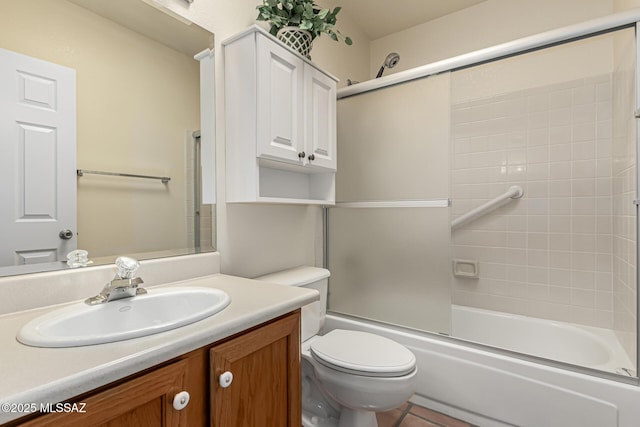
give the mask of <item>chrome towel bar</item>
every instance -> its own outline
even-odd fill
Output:
[[[161,180],[162,183],[166,184],[172,179],[169,177],[164,177],[143,175],[122,173],[110,172],[100,171],[81,169],[77,169],[77,176],[82,176],[86,174],[106,175],[111,176],[129,177],[134,178],[150,179]]]

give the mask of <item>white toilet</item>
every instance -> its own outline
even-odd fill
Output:
[[[302,427],[377,427],[375,412],[386,411],[400,406],[410,398],[414,391],[414,381],[417,374],[416,359],[412,352],[403,346],[387,338],[365,332],[335,329],[322,336],[316,335],[321,331],[325,318],[329,270],[313,267],[299,267],[259,277],[256,279],[289,286],[302,286],[320,291],[320,301],[302,307],[301,349],[302,353]]]

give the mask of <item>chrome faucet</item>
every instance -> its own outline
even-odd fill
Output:
[[[120,299],[127,298],[148,293],[145,289],[138,286],[144,282],[140,277],[135,277],[135,273],[138,269],[140,265],[138,261],[132,258],[126,257],[118,257],[115,263],[118,270],[113,280],[105,285],[101,292],[96,296],[86,299],[85,303],[89,305],[96,305]]]

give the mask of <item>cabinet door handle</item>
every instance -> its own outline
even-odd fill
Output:
[[[219,383],[222,388],[226,388],[230,386],[233,380],[233,374],[229,371],[227,371],[220,375],[219,379]]]
[[[303,150],[302,152],[299,152],[298,155],[299,158],[302,159],[306,156],[306,154]]]
[[[188,404],[190,399],[190,395],[187,391],[183,391],[178,393],[174,396],[173,403],[173,405],[174,409],[179,410],[186,408]]]
[[[308,158],[309,161],[311,161],[315,160],[315,155],[313,154],[311,154]]]

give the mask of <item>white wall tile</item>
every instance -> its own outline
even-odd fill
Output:
[[[591,160],[596,158],[596,142],[593,140],[589,140],[591,141],[580,142],[572,144],[572,160]]]
[[[549,144],[562,144],[571,143],[572,139],[572,129],[570,125],[559,125],[550,127],[549,132]]]
[[[580,252],[572,251],[570,256],[571,258],[571,267],[573,270],[586,271],[594,271],[595,267],[596,257],[597,255],[591,252]]]
[[[595,129],[596,115],[596,103],[588,103],[590,104],[575,105],[572,110],[572,123],[577,124],[587,124]]]
[[[594,123],[586,122],[580,123],[573,123],[571,127],[573,141],[585,141],[594,140],[596,137],[596,127]]]
[[[634,149],[627,143],[613,138],[616,121],[612,77],[604,76],[503,95],[498,98],[479,100],[452,109],[454,140],[452,152],[453,212],[458,215],[505,191],[514,182],[525,188],[525,197],[507,204],[481,220],[469,224],[453,233],[454,256],[480,260],[481,287],[455,282],[453,299],[456,303],[605,327],[633,324],[621,311],[626,299],[621,297],[616,309],[614,291],[631,298],[635,284],[627,285],[636,270],[631,252],[635,252],[633,210],[630,202],[635,184],[635,164],[627,159]],[[621,127],[633,130],[633,125],[626,123]]]
[[[572,105],[576,105],[587,104],[592,103],[596,101],[596,90],[595,85],[586,85],[577,87],[572,90]]]
[[[549,164],[549,173],[548,178],[551,180],[563,180],[570,179],[572,174],[572,163],[568,161],[562,162],[553,162]]]

